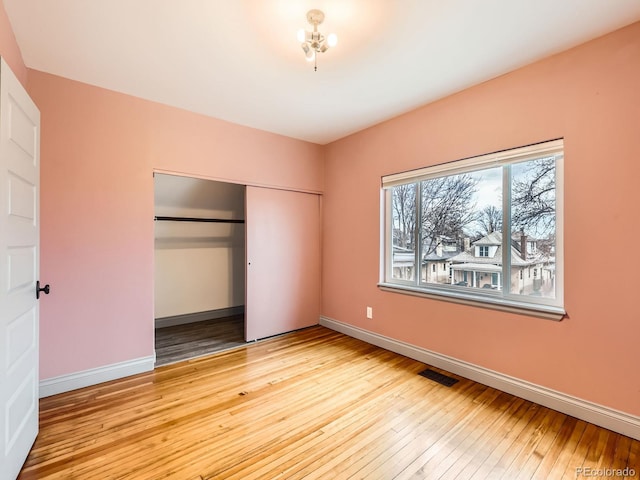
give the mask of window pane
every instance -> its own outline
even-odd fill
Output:
[[[501,233],[502,225],[502,166],[473,172],[431,179],[421,182],[421,247],[422,269],[421,282],[428,284],[438,284],[481,289],[500,289],[502,274]],[[433,271],[428,265],[443,265]]]
[[[392,253],[391,257],[392,269],[391,275],[393,279],[406,280],[414,280],[415,276],[415,239],[416,217],[416,193],[417,183],[394,186],[391,194],[392,200],[392,204],[391,208],[392,212]]]
[[[556,297],[555,271],[556,267],[556,159],[560,155],[555,155],[519,163],[512,165],[511,192],[511,223],[512,227],[511,238],[512,249],[511,260],[511,293],[522,295],[552,298]]]

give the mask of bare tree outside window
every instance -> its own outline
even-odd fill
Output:
[[[415,263],[415,230],[417,221],[416,200],[417,183],[411,183],[397,186],[392,189],[392,242],[393,246],[392,259],[392,277],[401,280],[413,280],[416,272]]]
[[[477,190],[478,179],[469,174],[462,174],[421,181],[422,207],[421,239],[423,246],[423,256],[433,253],[436,249],[442,237],[455,238],[463,238],[465,228],[476,219],[474,196]]]
[[[551,156],[517,164],[513,166],[512,199],[512,225],[515,230],[523,230],[542,238],[551,234],[555,231],[556,217],[556,156]]]
[[[396,246],[413,250],[415,246],[416,206],[416,183],[411,183],[394,187],[392,193],[393,237],[393,245]]]
[[[511,216],[512,236],[518,248],[520,258],[527,262],[537,261],[532,283],[527,285],[512,277],[512,291],[524,295],[554,298],[556,294],[556,164],[558,156],[554,155],[518,163],[512,166]]]
[[[499,208],[493,205],[487,205],[479,212],[476,221],[480,229],[476,233],[477,237],[485,236],[494,232],[502,232],[502,209]]]

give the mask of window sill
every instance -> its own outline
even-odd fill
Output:
[[[379,283],[378,288],[383,291],[415,296],[454,303],[508,312],[518,314],[542,318],[556,321],[560,321],[565,317],[566,313],[563,308],[550,306],[511,301],[500,298],[480,298],[474,295],[457,292],[442,292],[416,288],[412,286],[407,286],[385,283]]]

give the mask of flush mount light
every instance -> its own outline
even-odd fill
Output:
[[[313,26],[313,31],[307,31],[304,29],[299,29],[297,36],[298,41],[301,42],[301,46],[307,61],[314,62],[314,71],[317,71],[317,54],[326,52],[330,47],[334,47],[337,43],[337,36],[333,33],[325,36],[318,31],[318,26],[324,21],[325,15],[321,10],[315,9],[311,9],[306,15],[308,23]]]

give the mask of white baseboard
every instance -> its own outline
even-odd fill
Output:
[[[243,314],[245,310],[244,304],[240,306],[230,307],[202,312],[198,312],[165,317],[155,319],[155,328],[161,328],[197,322]]]
[[[450,372],[500,390],[619,433],[640,440],[640,417],[619,411],[553,390],[463,361],[356,327],[322,316],[319,323],[323,326],[380,347]]]
[[[153,370],[155,362],[155,355],[118,363],[51,378],[39,381],[39,397],[42,398],[93,385]]]

